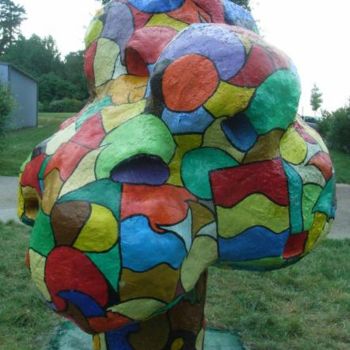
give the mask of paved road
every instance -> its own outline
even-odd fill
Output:
[[[332,239],[339,239],[350,238],[350,185],[337,185],[338,208],[337,213],[337,217],[334,223],[331,234],[328,237]],[[0,177],[0,221],[6,222],[10,220],[18,221],[17,216],[16,204],[17,198],[17,178],[13,177]]]

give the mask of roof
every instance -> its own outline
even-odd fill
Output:
[[[23,70],[19,68],[13,64],[8,62],[0,61],[0,65],[6,65],[17,71],[23,75],[36,82],[38,82],[38,80],[36,79],[31,75]]]

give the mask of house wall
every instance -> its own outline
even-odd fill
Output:
[[[8,83],[8,66],[0,63],[0,83],[7,85]]]
[[[9,66],[9,84],[11,92],[16,101],[15,103],[16,105],[14,110],[10,116],[9,127],[15,129],[27,127],[33,127],[37,126],[37,115],[38,109],[37,105],[38,97],[38,92],[37,83],[28,77],[24,75],[15,69]]]

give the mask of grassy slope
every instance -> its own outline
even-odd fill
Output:
[[[72,113],[41,113],[39,116],[39,123],[38,128],[31,128],[14,131],[10,131],[5,138],[5,148],[0,154],[0,175],[5,176],[17,176],[20,167],[25,160],[36,145],[50,136],[57,130],[59,125],[68,117],[72,115]]]
[[[243,272],[211,268],[208,291],[207,317],[211,326],[239,331],[248,350],[278,350],[282,349],[295,350],[315,349],[320,350],[348,350],[350,346],[350,272],[349,263],[350,241],[333,241],[327,240],[317,250],[298,264],[284,270],[266,273]],[[0,301],[0,349],[13,350],[27,350],[40,349],[48,340],[59,321],[55,315],[46,308],[29,280],[29,274],[24,265],[24,253],[28,243],[28,229],[18,225],[4,225],[0,223],[1,244],[0,249]]]

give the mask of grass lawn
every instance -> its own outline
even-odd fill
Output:
[[[284,270],[266,273],[243,272],[211,268],[208,291],[207,315],[209,326],[219,328],[234,330],[240,334],[247,349],[254,350],[278,350],[283,349],[294,350],[298,349],[303,350],[315,349],[320,350],[350,350],[350,270],[349,262],[350,240],[340,241],[327,240],[313,253],[298,264]],[[29,280],[29,275],[24,265],[24,253],[28,243],[29,231],[26,227],[13,224],[4,225],[0,223],[0,233],[1,239],[0,252],[1,256],[0,263],[0,349],[13,350],[40,350],[47,342],[60,320],[46,308]]]
[[[35,146],[50,136],[57,130],[59,125],[67,118],[73,114],[71,113],[39,113],[39,119],[38,128],[30,128],[13,131],[8,132],[5,138],[5,148],[0,153],[0,175],[5,176],[17,176],[20,167]]]
[[[350,184],[350,155],[339,151],[333,150],[330,151],[333,163],[336,171],[336,176],[338,184],[339,183],[343,183]]]

